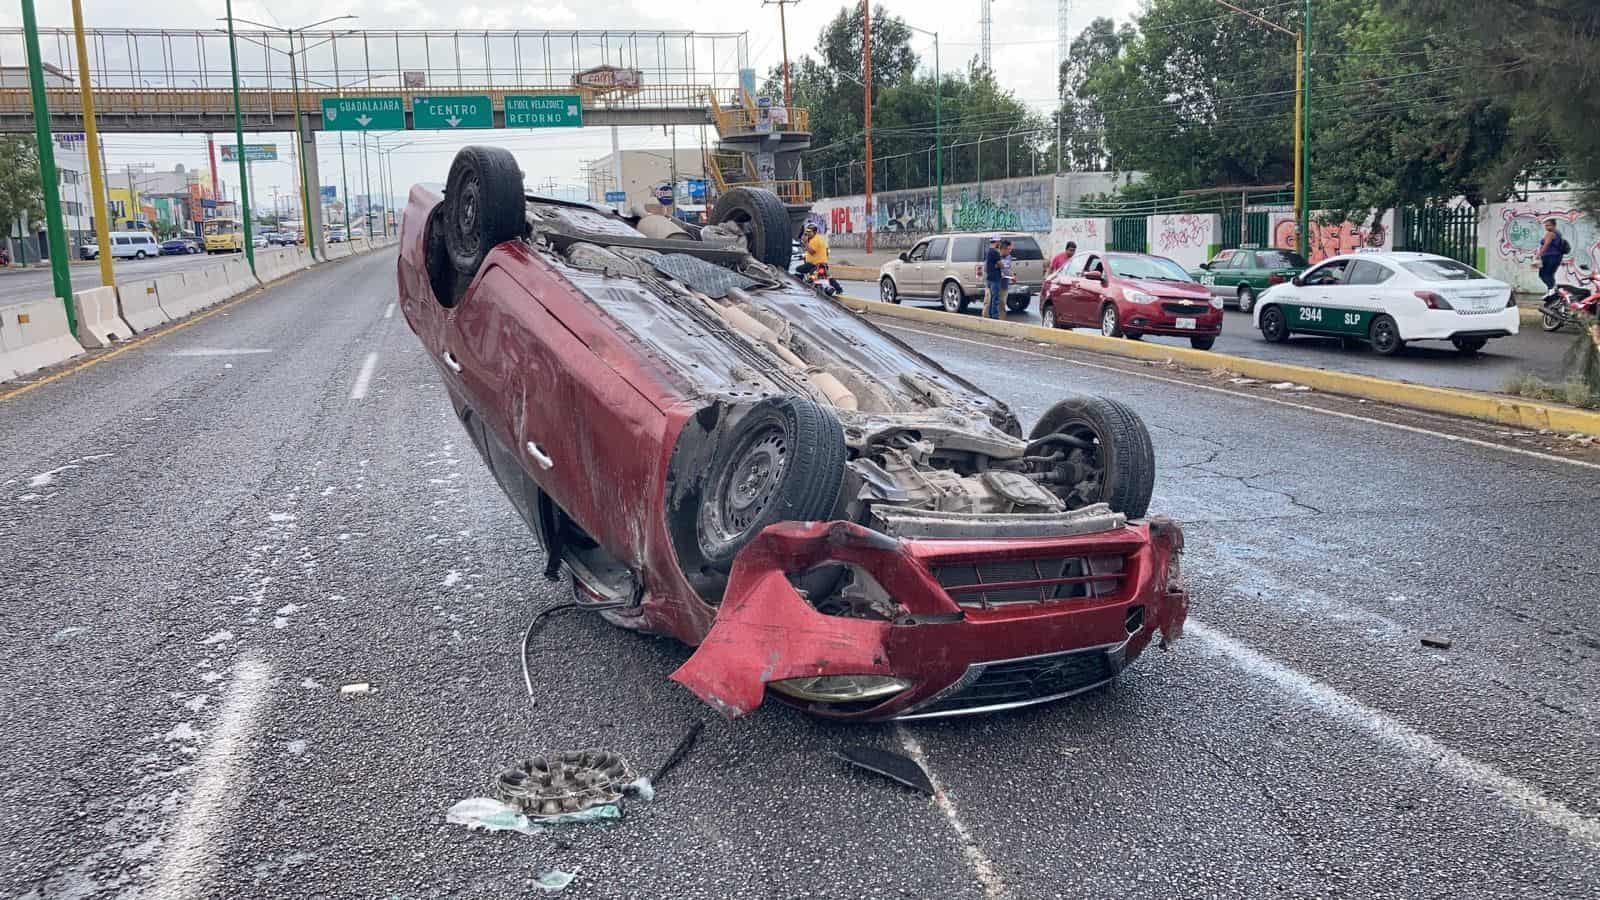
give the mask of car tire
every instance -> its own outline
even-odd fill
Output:
[[[1068,397],[1051,406],[1038,421],[1030,434],[1031,443],[1058,434],[1093,442],[1092,460],[1070,460],[1099,470],[1100,480],[1085,493],[1079,494],[1083,481],[1071,486],[1066,499],[1070,506],[1076,501],[1079,506],[1102,501],[1131,519],[1143,518],[1148,510],[1156,473],[1152,442],[1146,426],[1132,409],[1119,401],[1097,396]]]
[[[954,314],[964,313],[967,308],[969,301],[959,283],[951,279],[943,284],[940,295],[941,305],[946,312]]]
[[[1124,337],[1125,333],[1122,328],[1120,317],[1114,304],[1107,303],[1102,307],[1100,319],[1100,330],[1102,335],[1108,337]]]
[[[1284,314],[1278,306],[1269,306],[1262,309],[1259,315],[1259,327],[1263,337],[1268,343],[1281,343],[1286,341],[1290,334]]]
[[[148,257],[145,251],[141,249],[136,251],[133,258],[142,260]]]
[[[720,196],[713,208],[709,220],[710,224],[735,224],[745,233],[749,252],[762,262],[782,270],[788,266],[792,258],[790,223],[787,209],[775,193],[761,188],[738,187],[727,191]]]
[[[1256,302],[1256,295],[1253,289],[1248,285],[1241,285],[1238,290],[1237,301],[1239,310],[1244,313],[1252,313]]]
[[[523,176],[513,155],[502,147],[468,146],[458,151],[449,170],[444,197],[446,230],[445,235],[452,263],[460,274],[473,276],[491,250],[503,242],[520,237],[526,230]]]
[[[1191,345],[1194,349],[1208,351],[1212,349],[1216,341],[1216,336],[1196,336],[1190,338]]]
[[[711,462],[696,519],[696,536],[701,555],[712,567],[727,570],[744,545],[766,527],[778,522],[825,520],[831,516],[837,503],[847,455],[842,426],[833,414],[807,397],[786,396],[766,399],[754,405],[728,430]]]
[[[1489,338],[1479,337],[1452,337],[1451,342],[1458,352],[1465,356],[1476,356],[1487,344]]]
[[[1041,322],[1044,327],[1054,329],[1059,327],[1057,321],[1054,307],[1052,303],[1047,302],[1043,304],[1041,311]]]
[[[1018,297],[1008,297],[1006,301],[1006,307],[1008,311],[1016,313],[1025,312],[1029,307],[1031,303],[1031,294]]]
[[[1401,352],[1405,346],[1405,342],[1400,336],[1396,322],[1389,315],[1380,315],[1374,318],[1369,331],[1369,342],[1376,353],[1385,356],[1392,356]]]
[[[888,276],[884,276],[880,281],[880,301],[892,304],[899,304],[900,300],[896,285],[892,278]]]

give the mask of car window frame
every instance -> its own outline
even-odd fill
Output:
[[[924,261],[944,261],[948,254],[951,241],[949,237],[935,237],[928,240],[928,251]],[[932,251],[936,244],[939,248],[939,252],[936,254]]]
[[[1105,270],[1105,264],[1102,255],[1094,252],[1090,252],[1082,257],[1084,261],[1082,265],[1075,274],[1081,277],[1086,277],[1089,272],[1092,271],[1089,267],[1091,261],[1099,264],[1099,270],[1102,275],[1102,281],[1104,280]]]
[[[1237,257],[1238,251],[1234,249],[1227,249],[1218,252],[1215,257],[1211,260],[1210,269],[1215,270],[1225,270],[1234,268],[1234,261]]]
[[[923,240],[914,245],[907,254],[907,262],[920,262],[925,261],[926,255],[930,240]],[[918,256],[920,250],[924,255]]]
[[[1043,248],[1034,237],[1027,235],[1020,235],[1011,237],[1012,245],[1012,257],[1019,262],[1047,262]],[[1018,249],[1022,247],[1024,243],[1031,244],[1035,256],[1022,257],[1017,255]]]
[[[1356,286],[1375,286],[1382,285],[1393,279],[1396,274],[1395,270],[1382,262],[1374,259],[1356,259],[1350,261],[1346,279],[1341,283]],[[1382,277],[1370,281],[1366,280],[1357,280],[1357,276],[1373,268],[1382,273]]]
[[[952,248],[948,258],[951,263],[983,263],[985,255],[985,242],[981,236],[968,236],[964,235],[952,239]],[[971,242],[970,245],[976,247],[976,257],[969,259],[957,258],[956,249],[962,246],[962,242]]]
[[[1325,260],[1307,269],[1301,277],[1302,286],[1309,287],[1323,287],[1344,286],[1348,283],[1342,276],[1338,281],[1324,283],[1312,281],[1312,277],[1321,271],[1337,268],[1344,274],[1353,260],[1345,258]]]

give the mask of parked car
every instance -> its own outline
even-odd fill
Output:
[[[275,231],[268,234],[267,238],[269,246],[291,246],[296,245],[300,242],[299,233],[291,231]]]
[[[1273,287],[1262,296],[1253,320],[1266,340],[1278,343],[1297,333],[1339,337],[1349,342],[1365,342],[1382,355],[1399,354],[1407,342],[1429,340],[1449,341],[1464,355],[1478,354],[1490,339],[1516,335],[1521,321],[1510,286],[1452,258],[1417,252],[1364,252],[1332,257],[1285,284]]]
[[[963,312],[973,300],[981,301],[984,294],[983,261],[991,233],[975,234],[957,233],[931,236],[880,267],[880,300],[898,304],[902,297],[938,299],[947,312]],[[1029,233],[1001,232],[1001,236],[1012,239],[1013,270],[1015,277],[1007,298],[1007,310],[1020,313],[1029,307],[1033,295],[1040,292],[1045,266],[1044,255],[1035,237]]]
[[[345,228],[341,226],[328,229],[326,240],[329,243],[336,243],[349,242],[348,234]]]
[[[1211,350],[1223,325],[1223,301],[1206,287],[1195,282],[1181,266],[1167,257],[1127,252],[1079,252],[1065,268],[1046,281],[1040,315],[1046,327],[1098,327],[1104,336],[1138,339],[1149,333],[1186,337],[1196,349]]]
[[[156,257],[162,254],[162,247],[151,233],[142,232],[114,232],[109,235],[114,259],[132,258],[137,259]],[[97,243],[87,243],[80,248],[80,258],[92,260],[98,258],[99,248]]]
[[[1213,295],[1222,298],[1225,304],[1234,304],[1244,313],[1251,313],[1260,294],[1273,285],[1287,282],[1307,267],[1306,261],[1297,251],[1278,248],[1262,249],[1247,247],[1219,251],[1213,259],[1190,271],[1190,275],[1198,282],[1210,288]]]
[[[401,225],[399,292],[403,315],[435,363],[455,412],[484,462],[546,551],[546,576],[570,572],[576,604],[624,627],[673,636],[698,647],[672,677],[729,717],[752,711],[770,692],[817,715],[851,719],[918,718],[1002,709],[1058,699],[1108,682],[1159,633],[1176,639],[1188,608],[1177,562],[1183,536],[1176,523],[1146,514],[1155,472],[1150,436],[1132,409],[1112,399],[1077,395],[1052,405],[1027,436],[1009,407],[785,272],[791,253],[788,211],[772,192],[738,187],[721,194],[704,228],[658,216],[624,217],[603,206],[526,195],[515,158],[499,147],[466,147],[456,155],[444,195],[414,185]]]
[[[199,253],[201,249],[198,243],[194,239],[181,237],[167,240],[159,245],[159,255],[186,255]]]
[[[266,236],[257,234],[252,236],[252,246],[255,248],[264,248],[270,245]]]

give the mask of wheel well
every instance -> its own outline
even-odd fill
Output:
[[[1247,282],[1242,282],[1237,287],[1236,293],[1242,293],[1246,290],[1250,290],[1253,294],[1255,290],[1253,286]]]
[[[951,277],[947,277],[941,285],[941,294],[945,287],[952,284],[956,286],[958,293],[964,296],[965,292],[958,279]]]

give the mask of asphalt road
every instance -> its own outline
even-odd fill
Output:
[[[230,257],[225,255],[200,254],[163,256],[143,260],[121,259],[113,261],[115,276],[118,280],[149,277],[219,263]],[[11,269],[0,269],[0,306],[24,301],[49,297],[53,294],[52,274],[50,268]],[[100,286],[98,263],[75,263],[70,268],[74,289],[80,290]]]
[[[1079,358],[899,328],[898,332],[1034,418],[1069,390],[1113,394],[1133,405],[1151,425],[1160,472],[1153,507],[1186,523],[1192,628],[1169,652],[1151,651],[1112,688],[1040,709],[943,722],[845,727],[811,720],[775,703],[728,724],[665,678],[689,651],[572,613],[551,618],[534,645],[535,706],[522,687],[517,645],[534,610],[567,595],[539,578],[542,556],[473,453],[420,346],[392,307],[394,254],[378,253],[310,271],[119,355],[0,403],[0,732],[7,736],[6,778],[0,782],[0,895],[27,897],[532,897],[536,875],[555,868],[579,875],[562,897],[1396,897],[1582,897],[1600,890],[1600,613],[1592,602],[1600,558],[1585,525],[1600,516],[1599,470],[1195,387],[1160,370],[1135,375]],[[695,719],[709,722],[698,746],[650,803],[629,804],[623,821],[532,835],[470,833],[443,818],[508,762],[543,748],[604,746],[652,769]],[[828,753],[851,743],[919,751],[946,792],[944,805],[847,768]],[[1454,640],[1445,652],[1419,646],[1426,633]],[[360,681],[371,693],[344,698],[339,687]]]
[[[1478,357],[1462,357],[1447,343],[1431,342],[1408,345],[1397,357],[1385,358],[1364,347],[1344,349],[1339,340],[1297,335],[1284,344],[1270,344],[1261,338],[1250,316],[1229,308],[1221,335],[1213,349],[1219,353],[1373,376],[1435,386],[1497,392],[1504,391],[1508,382],[1528,372],[1555,383],[1565,381],[1564,357],[1578,334],[1573,329],[1550,335],[1535,327],[1508,338],[1492,340]],[[877,285],[864,282],[841,282],[847,295],[869,299],[878,298]],[[1006,313],[1009,321],[1040,324],[1037,296],[1026,313]],[[1189,345],[1187,339],[1151,336],[1142,339],[1157,344]],[[938,301],[904,300],[908,304],[938,309]],[[981,315],[981,304],[974,301],[967,314]],[[1096,329],[1078,329],[1086,333],[1098,333]]]

